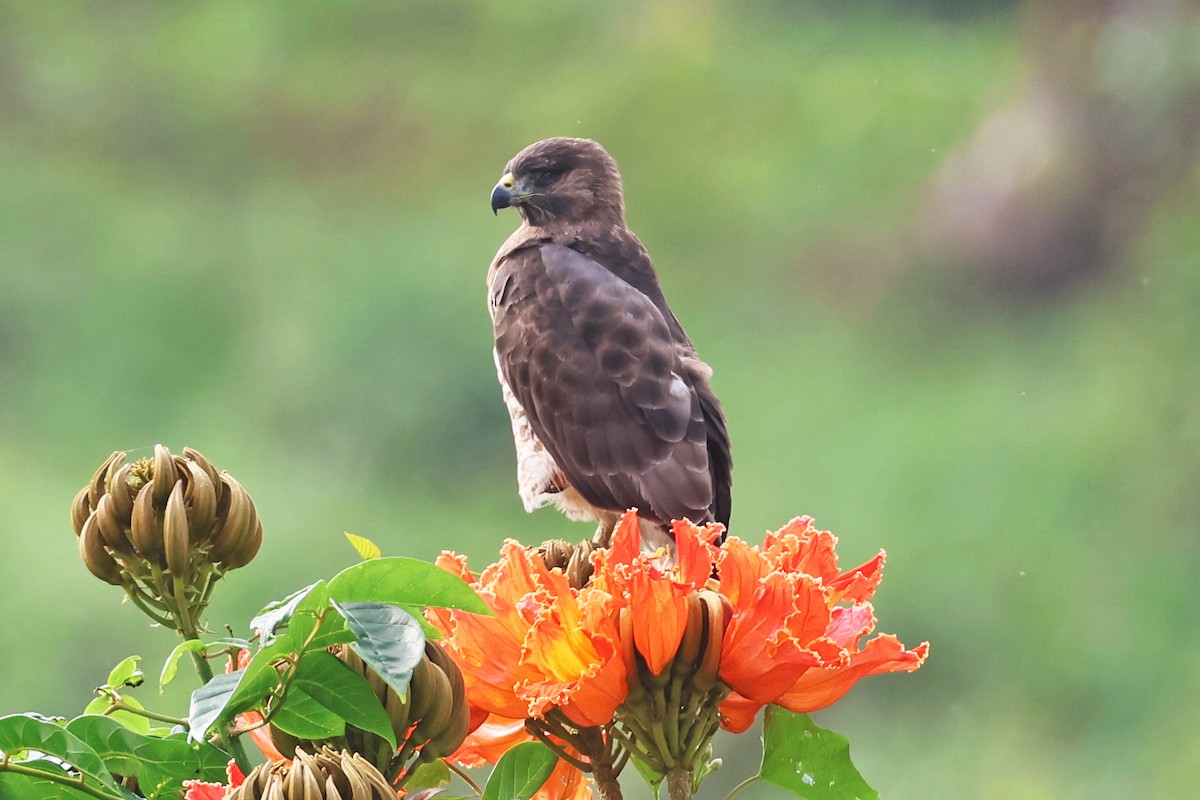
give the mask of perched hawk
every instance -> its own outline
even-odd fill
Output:
[[[511,160],[491,196],[492,210],[515,206],[524,221],[497,252],[488,272],[489,302],[495,337],[495,359],[517,449],[519,493],[527,511],[551,503],[572,519],[599,521],[597,539],[604,543],[620,513],[637,507],[645,544],[660,544],[671,519],[729,523],[732,456],[724,415],[709,383],[711,370],[701,359],[666,302],[645,247],[626,225],[621,177],[616,163],[600,145],[587,139],[551,138],[529,145]]]

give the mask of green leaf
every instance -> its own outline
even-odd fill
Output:
[[[413,669],[424,655],[425,637],[420,626],[412,615],[402,609],[385,603],[357,602],[340,603],[331,601],[334,606],[342,615],[357,640],[350,645],[401,698],[405,698]]]
[[[86,778],[89,784],[109,791],[113,796],[121,797],[113,777],[100,756],[86,743],[65,728],[31,714],[16,714],[0,717],[0,751],[10,756],[31,750],[59,759],[69,764]]]
[[[484,789],[481,800],[529,800],[548,779],[558,759],[550,749],[540,742],[526,742],[510,748],[498,761]]]
[[[448,785],[452,779],[452,772],[444,759],[436,759],[432,761],[421,762],[404,783],[407,798],[419,790],[436,788]]]
[[[159,686],[161,692],[176,676],[179,660],[186,652],[203,652],[205,648],[205,643],[198,639],[191,639],[180,643],[173,650],[166,660],[161,671]]]
[[[116,665],[110,673],[107,680],[107,686],[114,689],[119,689],[127,686],[132,687],[140,686],[144,681],[144,675],[137,665],[141,658],[140,656],[130,656]]]
[[[204,739],[211,728],[226,715],[226,709],[246,670],[242,669],[229,673],[219,674],[206,684],[193,692],[190,699],[188,719],[189,725],[189,740],[200,741]]]
[[[86,715],[104,715],[120,723],[132,731],[142,734],[149,734],[151,730],[151,722],[149,718],[134,711],[121,709],[106,713],[111,705],[108,697],[98,697],[88,704],[82,712]],[[144,709],[143,705],[134,697],[124,694],[121,698],[121,702],[132,709]]]
[[[302,689],[292,683],[286,695],[285,701],[271,716],[272,723],[287,733],[301,739],[321,740],[341,736],[345,731],[345,721],[337,714],[327,708]]]
[[[328,652],[309,652],[301,659],[289,691],[302,690],[320,704],[348,723],[362,730],[374,733],[385,739],[394,750],[398,746],[390,719],[386,711],[363,676],[348,667],[336,657]]]
[[[53,770],[59,772],[52,763],[44,760],[24,763],[17,766],[39,769],[45,764],[47,776],[16,774],[0,766],[0,798],[18,800],[96,800],[95,795],[77,789],[49,777]],[[114,790],[104,789],[104,796],[117,800],[138,800],[137,796],[117,786]]]
[[[355,635],[347,628],[345,620],[340,614],[331,613],[324,616],[320,629],[307,645],[305,651],[306,653],[326,649],[333,645],[350,643],[355,641]]]
[[[258,652],[244,668],[228,673],[219,674],[206,684],[193,692],[188,710],[189,739],[201,741],[214,726],[232,720],[237,714],[252,708],[263,700],[277,685],[279,678],[272,662],[291,651],[292,640],[285,637]]]
[[[299,649],[294,639],[288,633],[275,639],[272,644],[261,649],[250,658],[244,669],[244,677],[230,700],[231,715],[255,707],[279,684],[279,675],[275,663],[286,657],[298,655]]]
[[[266,646],[272,642],[279,627],[285,624],[297,610],[302,608],[311,609],[319,608],[325,604],[326,583],[322,580],[297,591],[280,601],[275,601],[264,608],[250,621],[250,628],[260,634],[262,645]]]
[[[635,757],[630,759],[639,775],[645,780],[652,792],[652,796],[653,800],[658,800],[660,793],[660,788],[665,777],[664,775],[659,773],[652,768]]]
[[[339,603],[356,602],[386,603],[399,606],[452,608],[489,615],[490,611],[470,586],[460,578],[430,563],[402,557],[390,557],[366,561],[343,570],[328,583],[328,596]]]
[[[165,662],[160,677],[160,693],[176,676],[179,660],[185,652],[202,652],[206,655],[224,650],[237,650],[248,649],[252,646],[248,640],[236,637],[222,637],[206,643],[198,639],[191,639],[177,645]]]
[[[782,787],[804,800],[879,800],[879,795],[865,781],[850,760],[848,740],[841,735],[819,727],[805,714],[800,714],[772,705],[766,711],[764,729],[764,751],[760,774],[763,779]]]
[[[130,730],[109,717],[84,714],[68,723],[67,730],[92,747],[112,773],[124,776],[137,776],[140,792],[146,797],[175,796],[182,787],[183,780],[201,780],[209,776],[209,771],[205,769],[201,753],[202,748],[216,750],[209,745],[191,745],[181,736],[162,738],[141,735]]]
[[[346,531],[344,534],[352,546],[362,559],[367,560],[373,560],[381,557],[381,550],[374,542],[368,539]]]

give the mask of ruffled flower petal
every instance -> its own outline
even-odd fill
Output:
[[[776,702],[792,711],[807,712],[822,709],[837,701],[849,691],[857,681],[870,675],[899,671],[912,672],[922,665],[928,655],[929,645],[927,641],[911,650],[906,650],[896,637],[888,634],[881,634],[867,643],[865,648],[852,656],[847,666],[834,669],[815,669],[805,672],[787,692],[780,696]]]
[[[582,590],[573,589],[561,571],[548,569],[537,553],[510,540],[503,545],[500,560],[484,570],[472,585],[495,615],[490,617],[459,611],[442,611],[429,616],[445,637],[445,646],[462,671],[469,702],[487,712],[511,719],[542,716],[553,707],[560,707],[578,725],[596,725],[608,722],[627,694],[625,667],[620,655],[616,617],[609,594],[589,587]],[[470,576],[464,559],[445,553],[438,563],[459,575]]]

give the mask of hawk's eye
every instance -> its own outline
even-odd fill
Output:
[[[529,179],[534,183],[540,185],[545,185],[551,182],[558,174],[559,170],[550,166],[537,166],[529,169],[527,174]]]

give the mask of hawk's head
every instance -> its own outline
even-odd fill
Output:
[[[598,143],[587,139],[558,137],[543,140],[530,145],[517,154],[507,165],[505,174],[492,191],[491,204],[494,212],[510,206],[516,207],[528,224],[542,226],[555,222],[575,223],[599,219],[622,221],[624,214],[621,178],[616,162]]]

